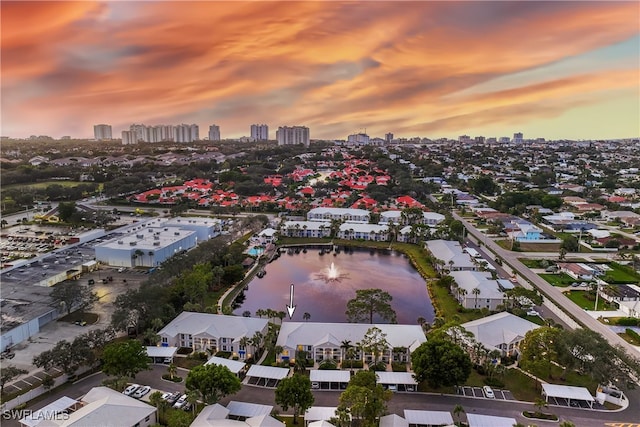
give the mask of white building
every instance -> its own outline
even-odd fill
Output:
[[[357,240],[384,241],[389,241],[389,227],[386,225],[362,223],[357,223],[349,222],[349,223],[341,223],[337,237],[342,239]]]
[[[450,275],[458,285],[457,296],[458,301],[464,308],[475,309],[486,308],[493,311],[499,306],[504,304],[504,294],[499,287],[497,280],[493,280],[490,273],[486,272],[472,271],[452,271]]]
[[[527,320],[506,312],[502,312],[496,314],[462,324],[461,327],[474,335],[476,341],[480,343],[489,351],[498,350],[504,356],[518,355],[521,341],[523,340],[527,332],[538,328],[539,326]]]
[[[310,137],[309,128],[304,126],[294,126],[290,127],[286,126],[282,126],[278,128],[276,134],[276,138],[278,142],[278,145],[291,145],[302,144],[307,147],[310,145]]]
[[[94,139],[99,141],[104,140],[111,140],[112,138],[112,129],[111,125],[103,124],[97,124],[99,125],[94,125]]]
[[[380,224],[386,224],[407,225],[407,221],[402,218],[402,210],[392,210],[390,211],[385,211],[380,213]],[[434,212],[423,212],[423,216],[422,220],[417,223],[427,225],[431,227],[435,227],[446,218],[444,215]]]
[[[281,232],[284,236],[291,237],[311,237],[313,238],[330,237],[331,233],[331,223],[324,221],[287,221],[282,225]]]
[[[132,131],[128,131],[124,130],[126,131],[122,131],[122,144],[125,145],[135,144],[138,142],[136,133]]]
[[[350,144],[361,144],[365,145],[369,144],[370,140],[370,138],[367,134],[363,133],[360,133],[356,134],[352,134],[348,136],[347,141]]]
[[[266,336],[268,319],[189,312],[183,312],[158,332],[163,346],[189,347],[196,351],[204,351],[209,349],[214,353],[220,351],[227,351],[243,360],[255,353],[255,348],[247,343],[242,338],[251,339],[257,331]]]
[[[157,412],[156,408],[140,400],[125,395],[107,387],[94,387],[79,401],[66,397],[61,398],[42,409],[34,412],[20,420],[21,425],[27,427],[72,427],[89,426],[112,427],[145,427],[157,424]]]
[[[472,261],[470,256],[466,253],[464,253],[462,248],[459,243],[455,241],[435,240],[426,241],[427,248],[440,263],[436,263],[436,267],[439,271],[443,270],[456,271],[468,270],[473,271],[477,270],[476,266]]]
[[[209,128],[208,137],[209,141],[219,141],[221,140],[220,133],[220,129],[218,125],[211,125]]]
[[[269,127],[265,124],[252,124],[251,127],[251,139],[254,141],[267,141],[269,138]]]
[[[194,231],[196,234],[197,242],[202,242],[218,236],[222,229],[222,220],[203,217],[175,217],[160,222],[161,227],[177,227],[186,230]]]
[[[409,360],[410,353],[427,340],[420,325],[373,324],[339,323],[284,322],[280,330],[276,345],[282,346],[283,351],[275,357],[280,361],[294,361],[297,351],[306,351],[309,357],[314,359],[318,363],[328,359],[339,361],[345,358],[343,342],[349,341],[353,345],[362,340],[370,327],[377,327],[384,333],[389,344],[388,348],[378,359],[386,363],[392,360],[405,362]],[[355,349],[356,360],[373,361],[373,355]],[[393,348],[404,348],[404,351],[394,354]]]
[[[195,124],[182,124],[175,126],[175,142],[183,142],[188,143],[199,140],[199,127]]]
[[[192,427],[285,427],[285,424],[272,417],[267,413],[250,417],[239,417],[244,420],[236,419],[239,416],[230,410],[217,403],[216,404],[207,406],[203,409],[191,424]],[[255,410],[254,408],[256,405],[250,403],[240,402],[233,402],[237,405],[231,405],[231,401],[229,405],[233,410],[238,409],[247,413]]]
[[[523,137],[523,133],[518,132],[513,134],[513,143],[518,144],[522,144],[524,140]]]
[[[310,210],[307,214],[307,219],[310,221],[328,221],[335,220],[347,222],[355,222],[368,223],[370,218],[370,212],[363,209],[339,208],[323,207],[319,207]]]

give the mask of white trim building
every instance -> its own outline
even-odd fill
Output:
[[[519,347],[527,332],[538,328],[539,326],[527,320],[506,312],[502,312],[462,324],[461,327],[474,335],[476,341],[480,343],[489,351],[498,350],[504,356],[510,356],[519,354]]]
[[[463,252],[463,249],[459,243],[455,241],[439,240],[431,240],[426,242],[426,246],[433,256],[442,263],[436,263],[436,267],[439,271],[443,270],[456,271],[465,271],[463,270],[473,271],[477,270],[477,267],[468,254]]]
[[[214,353],[220,351],[227,351],[243,360],[255,353],[255,347],[248,344],[242,345],[243,338],[252,338],[257,331],[266,336],[269,321],[265,319],[204,313],[183,312],[158,332],[162,346],[190,347],[195,351],[204,351],[209,349]]]
[[[326,221],[337,220],[345,222],[353,222],[368,223],[370,219],[370,211],[362,209],[343,208],[319,207],[310,210],[307,214],[307,219],[310,221]]]
[[[324,221],[286,221],[281,228],[281,234],[288,237],[305,237],[314,238],[329,237],[331,234],[331,223]]]
[[[343,239],[373,241],[389,241],[389,227],[385,225],[362,223],[344,223],[340,225],[337,237]]]
[[[458,301],[464,308],[473,309],[477,309],[486,308],[492,311],[497,310],[499,306],[504,304],[505,295],[499,287],[498,281],[491,278],[489,272],[469,271],[454,271],[449,274],[458,285],[457,295],[456,296]]]

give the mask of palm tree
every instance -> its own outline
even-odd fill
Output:
[[[260,318],[265,314],[265,310],[261,309],[257,309],[259,310],[256,310],[255,315],[259,317]]]
[[[286,313],[283,311],[279,311],[276,313],[276,317],[278,317],[282,325],[283,320],[286,316]]]
[[[475,301],[474,308],[478,309],[478,296],[479,296],[481,292],[479,288],[478,289],[477,287],[472,290],[472,293],[475,297]]]
[[[173,363],[171,363],[168,367],[168,372],[169,376],[172,381],[177,373],[177,368],[175,364]]]
[[[187,401],[191,406],[192,414],[195,414],[196,408],[198,402],[199,392],[196,390],[188,390],[186,393],[187,397]]]
[[[303,320],[307,321],[310,320],[311,316],[310,313],[306,312],[303,315]]]
[[[251,312],[248,310],[244,311],[243,310],[242,316],[245,317],[251,317]]]
[[[142,260],[142,255],[143,257],[144,253],[142,250],[138,249],[134,252],[135,256],[135,259],[139,259]],[[137,266],[137,261],[136,264]]]
[[[350,340],[343,340],[341,343],[340,348],[343,350],[342,355],[342,360],[346,359],[347,352],[352,348],[354,347]]]
[[[462,405],[458,404],[457,403],[452,411],[459,423],[461,421],[460,417],[461,413],[464,413],[465,411]]]
[[[457,291],[458,295],[458,299],[461,305],[463,305],[464,298],[467,294],[467,290],[463,288],[458,288]]]
[[[239,341],[239,347],[240,345],[243,349],[244,347],[245,355],[246,358],[246,354],[248,354],[248,350],[247,348],[250,344],[251,346],[251,340],[249,337],[245,336],[243,336]]]
[[[278,355],[282,353],[284,349],[283,348],[282,346],[278,345],[277,344],[274,348],[274,362],[276,362],[277,364]]]

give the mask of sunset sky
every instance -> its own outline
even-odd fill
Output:
[[[209,1],[15,2],[1,1],[1,135],[15,137],[34,135],[93,137],[93,124],[112,124],[115,138],[132,123],[157,124],[197,123],[203,138],[210,124],[219,124],[223,139],[248,135],[251,123],[268,123],[272,139],[279,125],[304,125],[310,128],[311,138],[344,138],[366,128],[369,135],[382,137],[387,131],[403,137],[511,136],[519,130],[527,137],[584,139],[633,137],[640,134],[640,2],[566,2],[517,1],[481,2],[334,2],[225,2]]]

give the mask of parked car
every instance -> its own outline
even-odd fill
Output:
[[[161,395],[161,399],[165,401],[168,401],[169,399],[172,395],[172,393],[164,393]]]
[[[167,402],[171,404],[173,404],[179,399],[182,394],[181,392],[174,392],[167,398]]]
[[[131,396],[139,387],[140,389],[140,385],[136,384],[130,384],[123,392],[124,395]]]
[[[151,389],[151,387],[149,386],[144,386],[135,391],[135,392],[133,395],[134,398],[141,398],[148,393]]]
[[[314,389],[318,389],[320,388],[320,384],[317,382],[312,382],[311,384],[311,388]]]
[[[192,410],[193,406],[191,403],[187,402],[182,408],[182,409],[187,412]]]
[[[487,398],[494,399],[495,397],[495,395],[492,389],[488,386],[484,386],[483,389],[484,393]]]
[[[186,405],[187,401],[187,396],[186,394],[182,394],[180,398],[177,400],[173,406],[174,408],[179,409]]]

